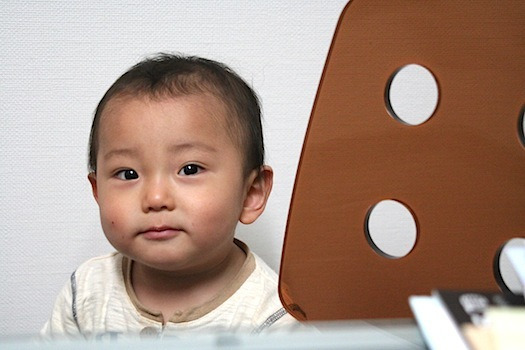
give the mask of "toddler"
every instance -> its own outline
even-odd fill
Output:
[[[296,321],[283,308],[277,293],[277,275],[242,242],[233,237],[237,223],[251,224],[264,210],[273,182],[273,170],[264,163],[264,151],[259,102],[253,90],[234,72],[220,63],[202,58],[160,54],[137,64],[119,78],[108,90],[97,107],[91,129],[88,178],[99,209],[103,232],[117,252],[89,260],[78,268],[59,294],[51,317],[41,332],[44,337],[69,336],[90,339],[125,336],[182,336],[191,332],[260,332],[294,325]]]

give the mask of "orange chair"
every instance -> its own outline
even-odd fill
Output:
[[[436,288],[498,289],[498,250],[511,238],[525,236],[525,146],[523,134],[523,118],[525,102],[525,3],[521,0],[479,1],[354,0],[347,5],[340,18],[327,59],[311,116],[298,169],[286,230],[280,274],[280,295],[285,306],[297,319],[320,320],[411,317],[407,296],[415,294],[428,294]],[[437,80],[439,98],[436,110],[428,121],[416,126],[403,123],[393,117],[387,92],[395,72],[409,64],[417,64],[428,69]],[[394,259],[378,252],[367,237],[366,220],[374,204],[386,199],[394,199],[404,204],[414,216],[417,229],[416,246],[405,256]]]

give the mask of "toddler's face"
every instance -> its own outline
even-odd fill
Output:
[[[95,196],[99,205],[102,227],[109,242],[120,252],[138,262],[150,267],[166,271],[193,273],[220,262],[231,250],[235,228],[243,209],[243,204],[249,187],[243,175],[243,157],[227,132],[225,126],[226,110],[221,102],[207,95],[191,95],[153,101],[147,97],[122,97],[111,100],[106,107],[100,122],[99,143],[96,178],[91,178]]]

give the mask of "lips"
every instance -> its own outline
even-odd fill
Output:
[[[159,241],[166,240],[170,239],[179,235],[182,231],[181,229],[175,228],[168,226],[153,226],[139,233],[139,235],[146,239],[150,240]]]

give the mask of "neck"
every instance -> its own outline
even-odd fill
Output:
[[[131,280],[134,291],[140,303],[149,309],[162,312],[165,321],[178,311],[186,311],[204,304],[213,299],[234,280],[246,259],[246,254],[234,243],[231,251],[223,260],[209,269],[205,269],[192,273],[184,273],[158,270],[137,262],[133,262],[131,274]]]

